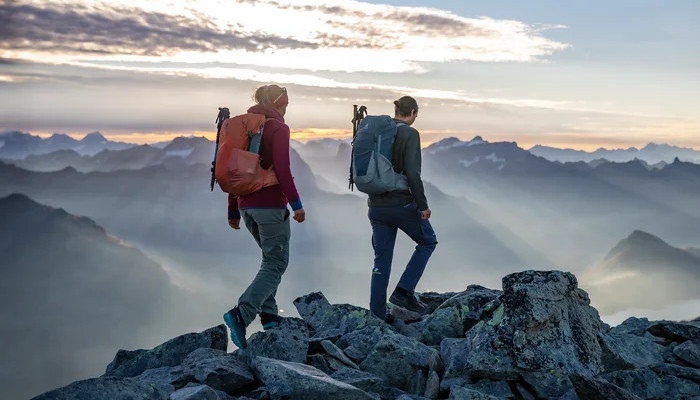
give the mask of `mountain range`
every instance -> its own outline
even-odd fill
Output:
[[[173,322],[175,314],[187,310],[183,291],[174,285],[162,267],[138,250],[113,237],[91,219],[70,214],[64,210],[41,205],[24,195],[13,194],[0,199],[0,252],[2,256],[0,290],[0,342],[4,344],[0,378],[4,398],[28,398],[59,384],[65,384],[78,377],[100,373],[103,366],[125,340],[135,346],[152,345],[168,335],[173,328],[189,325]]]
[[[11,159],[21,159],[33,154],[44,154],[62,150],[72,150],[83,155],[93,155],[105,150],[122,150],[136,145],[133,144],[110,141],[98,132],[89,133],[80,140],[77,140],[65,134],[55,133],[51,136],[47,138],[43,138],[26,133],[15,131],[0,133],[0,158]]]
[[[568,148],[564,149],[540,145],[533,146],[529,150],[532,154],[543,157],[551,161],[568,162],[575,162],[579,161],[590,162],[602,159],[614,162],[625,162],[634,160],[636,158],[645,161],[650,164],[670,162],[676,158],[689,162],[700,163],[700,151],[690,148],[686,148],[664,144],[650,143],[640,149],[633,147],[625,149],[610,149],[600,148],[594,151],[590,152]]]

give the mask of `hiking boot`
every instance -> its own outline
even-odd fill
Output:
[[[412,292],[409,292],[404,289],[397,287],[392,294],[389,300],[390,303],[394,305],[416,313],[424,314],[426,310],[426,305],[418,300]]]
[[[262,312],[260,314],[260,320],[263,326],[263,330],[266,331],[278,327],[282,321],[282,317],[278,315]]]
[[[247,348],[246,333],[246,326],[241,315],[239,310],[237,306],[224,314],[223,318],[230,331],[230,336],[232,341],[238,348],[243,349]]]

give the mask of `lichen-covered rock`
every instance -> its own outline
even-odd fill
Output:
[[[602,351],[601,358],[604,370],[608,372],[623,369],[632,369],[665,362],[662,353],[662,346],[653,342],[649,337],[643,336],[639,336],[627,333],[605,333],[599,332],[598,336]]]
[[[656,322],[651,322],[646,318],[630,317],[624,321],[620,324],[610,329],[610,333],[615,334],[632,334],[638,336],[643,336],[648,335],[647,329]]]
[[[563,376],[574,374],[592,376],[602,371],[601,349],[596,336],[598,331],[604,327],[596,310],[590,306],[590,300],[585,292],[577,288],[577,280],[572,274],[559,271],[526,271],[506,276],[503,280],[503,294],[500,299],[502,304],[484,320],[480,322],[466,334],[466,340],[452,359],[463,358],[467,360],[464,371],[472,379],[500,379],[515,380],[520,372],[535,371],[546,371]]]
[[[252,355],[288,361],[303,363],[306,359],[309,346],[309,331],[307,325],[302,319],[296,318],[283,318],[280,324],[277,328],[265,331],[255,333],[248,341],[248,345],[247,352]]]
[[[335,332],[344,334],[370,326],[385,325],[384,321],[373,316],[367,309],[347,304],[337,304],[331,305],[322,293],[316,292],[296,299],[294,303],[300,315],[312,328],[316,333]]]
[[[108,366],[104,376],[129,377],[139,376],[145,370],[168,366],[177,366],[193,351],[200,348],[211,348],[226,351],[228,342],[227,331],[225,325],[220,325],[202,332],[185,334],[170,340],[150,350],[143,350],[131,351],[119,350],[115,358]]]
[[[169,400],[232,400],[234,398],[223,392],[218,391],[206,385],[192,384],[188,384],[187,386],[172,393],[170,396]]]
[[[571,380],[577,394],[581,399],[592,400],[642,400],[641,398],[630,392],[602,379],[590,377],[572,375]]]
[[[673,399],[677,396],[700,396],[700,384],[676,375],[682,375],[683,370],[671,369],[669,369],[670,365],[666,364],[659,366],[653,366],[632,370],[624,370],[607,373],[600,377],[644,399],[665,398]]]
[[[426,305],[426,314],[431,314],[440,306],[446,301],[455,296],[465,292],[447,292],[443,293],[433,292],[423,292],[421,293],[416,293],[418,299]]]
[[[501,398],[482,393],[480,392],[462,387],[453,387],[450,391],[449,400],[506,400],[505,398]]]
[[[555,371],[533,371],[529,372],[522,372],[521,374],[523,381],[527,383],[537,396],[541,398],[557,397],[562,396],[573,389],[573,386],[568,376],[558,373]]]
[[[33,400],[75,400],[98,399],[123,400],[141,399],[158,400],[166,400],[175,389],[170,385],[161,385],[147,382],[134,378],[108,377],[101,377],[75,382],[65,387],[54,390],[35,397]]]
[[[373,392],[382,395],[386,389],[386,387],[381,379],[367,372],[350,368],[342,368],[332,374],[331,378],[354,386],[366,392]]]
[[[665,338],[672,341],[682,342],[689,340],[696,340],[700,339],[700,327],[689,324],[672,322],[659,322],[650,326],[648,330],[652,335]]]
[[[184,369],[180,366],[175,367],[163,367],[147,370],[137,377],[135,378],[145,382],[154,383],[160,385],[173,385],[176,389],[189,381],[185,377]]]
[[[510,398],[514,397],[513,392],[511,391],[509,383],[505,381],[496,381],[482,380],[482,381],[472,384],[461,385],[461,387],[478,392],[500,398]]]
[[[412,382],[415,378],[418,370],[428,370],[432,360],[436,355],[436,351],[413,339],[398,335],[390,335],[378,342],[364,361],[360,364],[360,368],[381,378],[387,384],[398,388],[407,391],[411,388]]]
[[[440,378],[436,371],[431,371],[428,377],[424,394],[424,397],[433,400],[437,399],[440,389]]]
[[[346,351],[348,355],[352,354],[352,356],[356,361],[360,361],[364,360],[374,347],[384,338],[391,336],[398,336],[398,334],[386,325],[373,325],[345,334],[335,344],[340,348]],[[352,346],[352,352],[346,350]]]
[[[462,317],[462,310],[458,307],[448,307],[439,309],[429,316],[422,325],[422,341],[428,345],[439,345],[444,338],[459,338],[464,336],[464,327]]]
[[[194,351],[184,360],[182,365],[184,376],[188,379],[228,393],[233,393],[253,383],[254,378],[247,364],[234,355],[220,350],[202,348]]]
[[[334,379],[312,367],[302,364],[277,360],[261,357],[255,357],[251,364],[256,377],[262,382],[269,391],[273,398],[292,398],[296,400],[314,400],[324,398],[330,399],[363,400],[373,400],[372,396],[353,386]]]
[[[700,339],[695,341],[687,341],[677,346],[673,350],[673,354],[687,363],[697,368],[700,368]]]

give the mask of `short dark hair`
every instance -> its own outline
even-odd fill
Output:
[[[411,115],[411,111],[414,110],[417,114],[418,110],[418,105],[416,101],[413,97],[408,96],[404,96],[394,102],[395,108],[395,115],[406,117]]]

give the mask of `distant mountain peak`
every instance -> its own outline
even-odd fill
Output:
[[[99,132],[95,132],[89,133],[80,141],[83,142],[98,143],[105,142],[107,141],[106,137]]]

